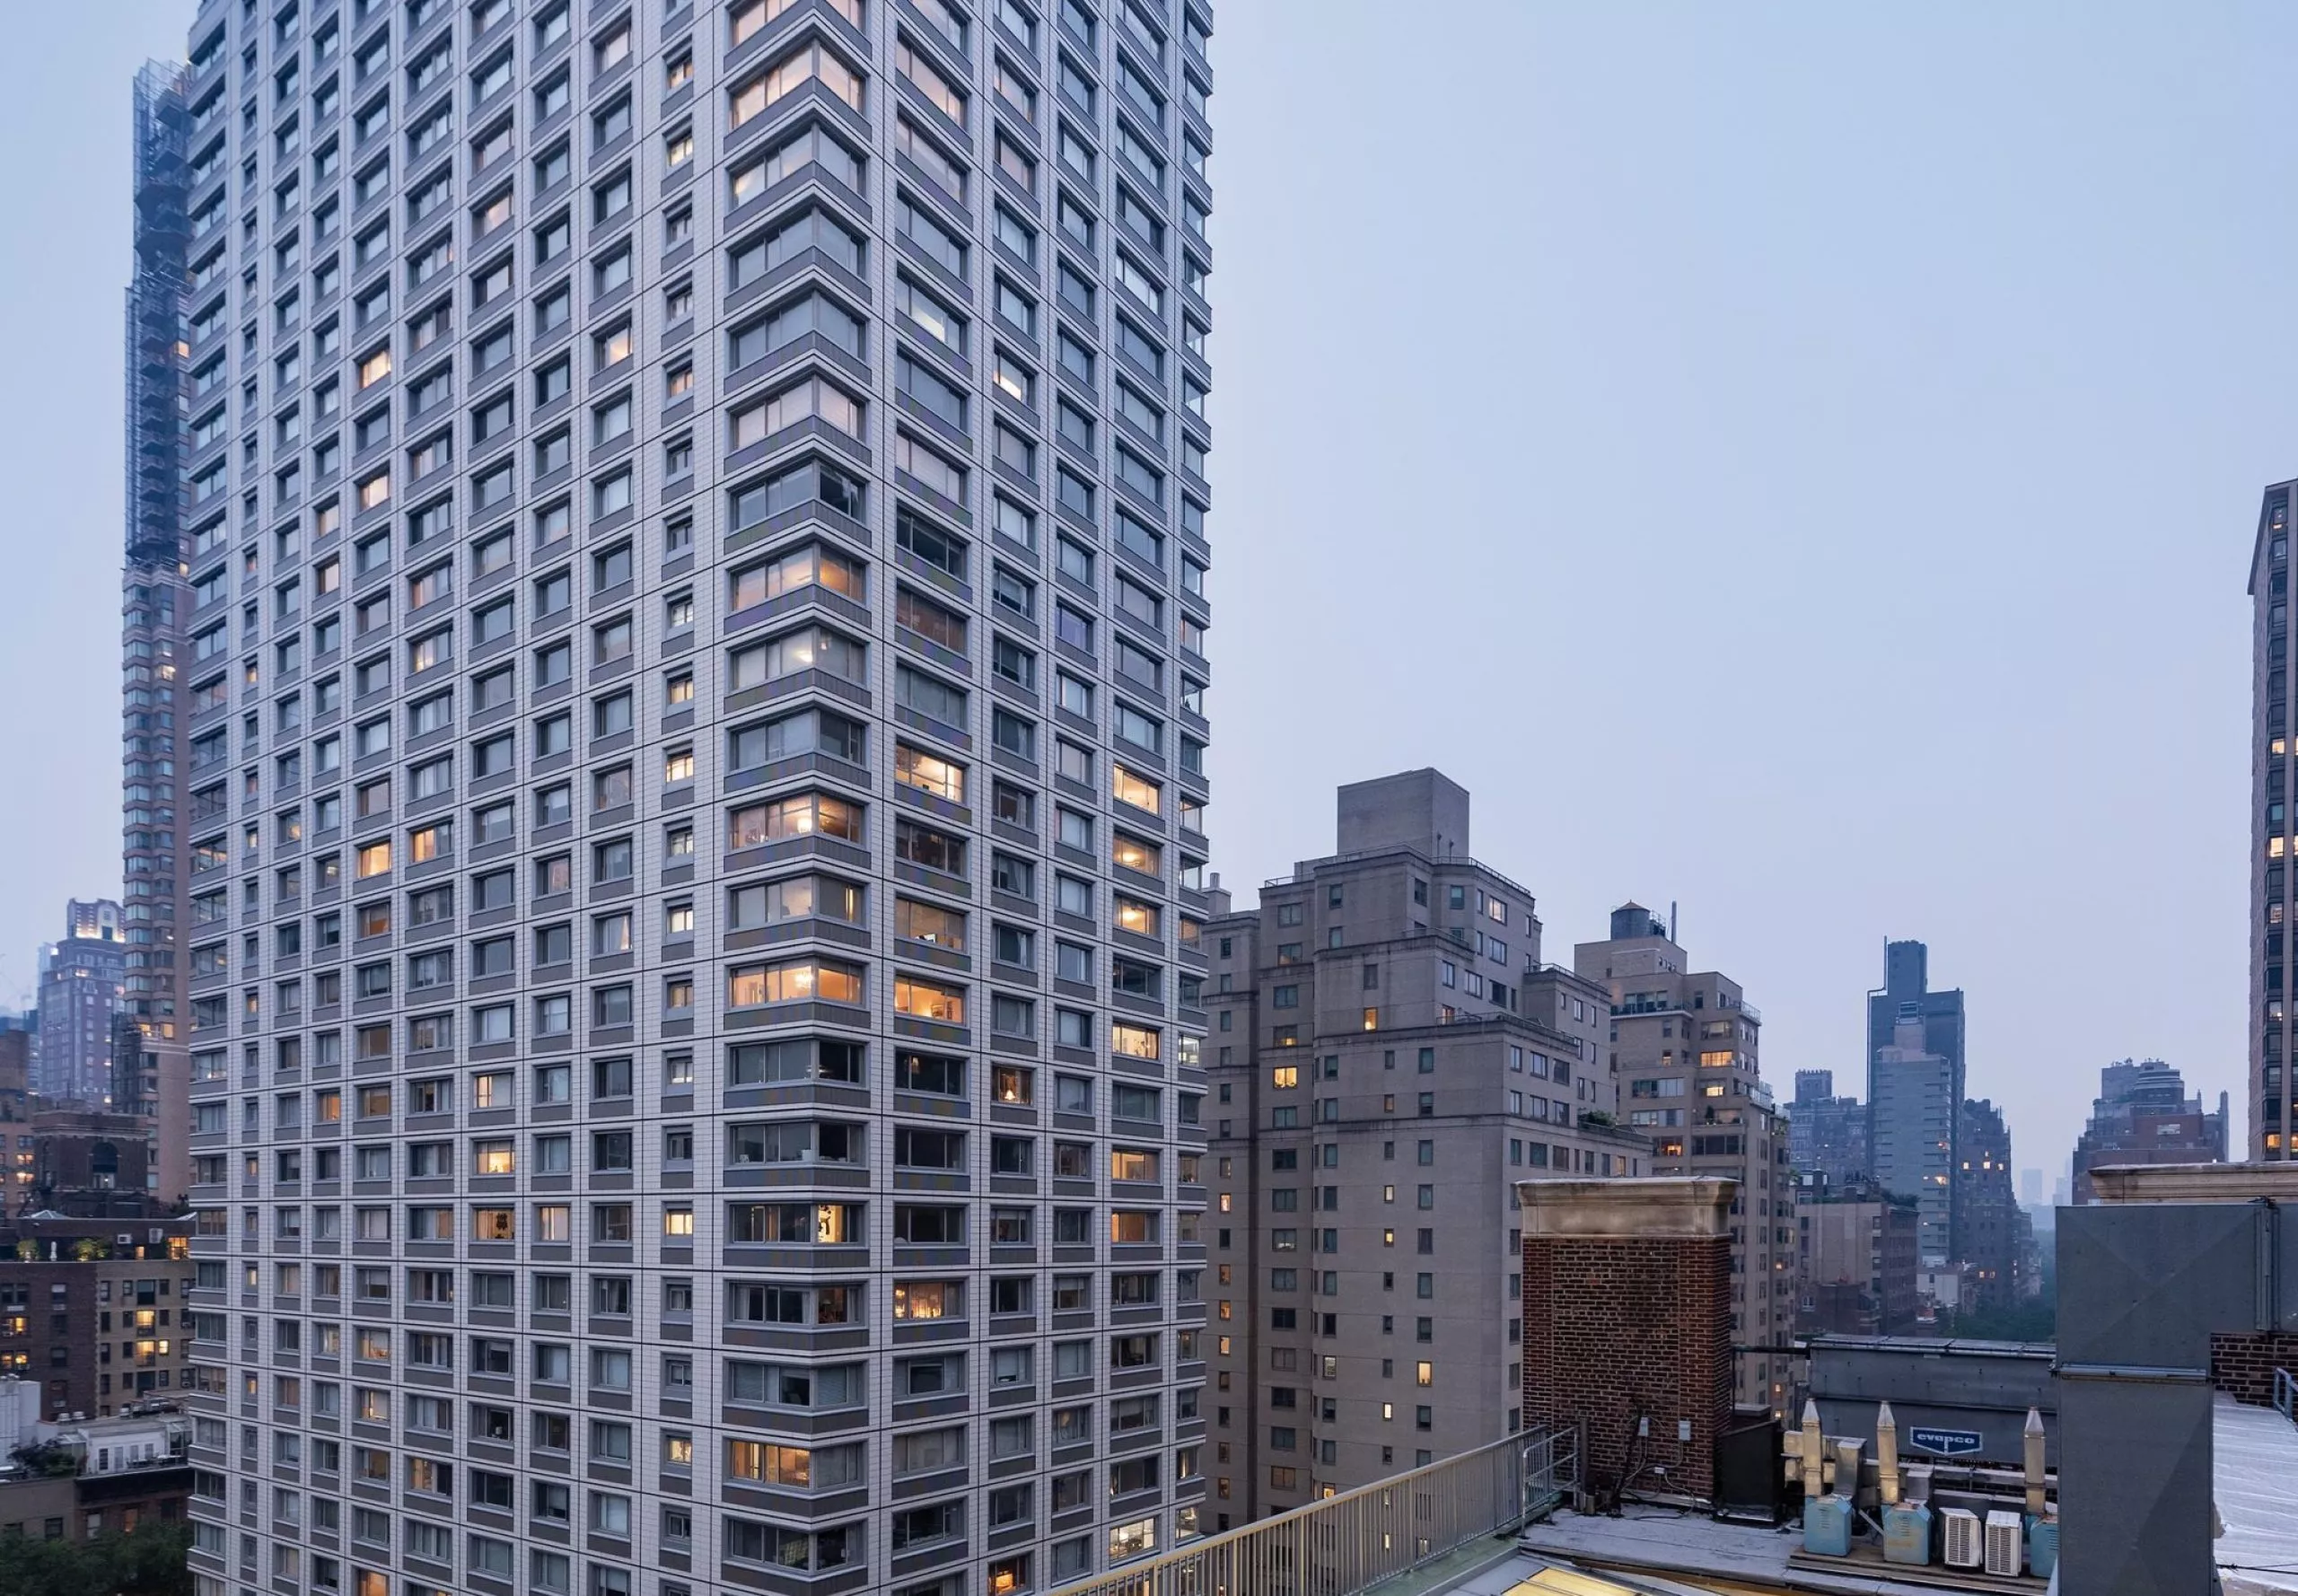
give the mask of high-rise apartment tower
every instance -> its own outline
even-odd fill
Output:
[[[2298,1083],[2291,1080],[2290,987],[2287,978],[2292,854],[2298,849],[2298,829],[2291,819],[2292,728],[2289,704],[2289,532],[2294,481],[2267,488],[2254,544],[2248,588],[2253,604],[2252,840],[2250,854],[2249,1159],[2281,1161],[2289,1158],[2291,1128],[2298,1120]]]
[[[110,1036],[109,1091],[113,1107],[145,1117],[153,1144],[153,1193],[172,1204],[188,1196],[190,1174],[184,932],[189,913],[189,759],[186,620],[190,608],[184,535],[189,440],[185,414],[187,115],[181,64],[153,62],[136,76],[132,101],[135,272],[126,295],[124,558],[122,585],[122,925],[124,975]],[[212,826],[221,818],[211,802],[200,823]]]
[[[1207,10],[1178,0],[207,0],[192,29],[186,103],[186,512],[190,1038],[196,1125],[198,1586],[678,1596],[735,1587],[939,1596],[1045,1588],[1198,1533],[1205,766]]]

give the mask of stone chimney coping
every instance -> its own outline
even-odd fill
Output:
[[[1720,1177],[1691,1176],[1617,1179],[1553,1179],[1520,1181],[1515,1185],[1523,1215],[1525,1236],[1634,1239],[1699,1238],[1726,1236],[1739,1182]]]

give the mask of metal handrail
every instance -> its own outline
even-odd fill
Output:
[[[1577,1436],[1572,1430],[1540,1430],[1518,1434],[1062,1587],[1053,1596],[1347,1596],[1513,1527],[1556,1504],[1576,1481]]]
[[[2274,1372],[2273,1390],[2273,1404],[2276,1410],[2294,1423],[2298,1423],[2298,1381],[2287,1368],[2276,1367]]]
[[[1543,1517],[1551,1510],[1572,1499],[1580,1483],[1580,1429],[1576,1425],[1538,1427],[1522,1434],[1525,1466],[1524,1494],[1527,1520]]]

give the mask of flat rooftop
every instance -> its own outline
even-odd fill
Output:
[[[2214,1556],[2226,1595],[2298,1591],[2298,1517],[2292,1511],[2298,1499],[2298,1425],[2275,1408],[2244,1405],[2222,1393],[2214,1398],[2213,1424],[2214,1500],[2224,1531],[2215,1543]]]
[[[1618,1517],[1561,1512],[1524,1530],[1513,1544],[1501,1538],[1472,1546],[1399,1582],[1417,1596],[1750,1596],[1756,1592],[1809,1592],[1820,1596],[1938,1596],[1942,1591],[1982,1593],[2039,1590],[2039,1581],[2004,1581],[1934,1565],[1922,1581],[1885,1574],[1878,1564],[1802,1557],[1800,1529],[1792,1525],[1775,1530],[1718,1521],[1698,1513],[1631,1504]],[[2241,1404],[2221,1393],[2213,1408],[2214,1498],[2222,1528],[2213,1556],[2225,1596],[2276,1596],[2298,1591],[2298,1424],[2272,1407]]]
[[[1618,1517],[1561,1513],[1522,1531],[1512,1552],[1495,1539],[1496,1557],[1463,1567],[1458,1560],[1445,1576],[1415,1588],[1427,1596],[1752,1596],[1759,1592],[1809,1592],[1820,1596],[1941,1596],[1942,1592],[1990,1593],[2042,1589],[2039,1581],[1996,1581],[1979,1576],[1960,1583],[1963,1571],[1932,1568],[1933,1580],[1922,1583],[1881,1576],[1868,1564],[1850,1563],[1817,1567],[1790,1565],[1802,1543],[1797,1528],[1773,1530],[1716,1521],[1698,1513],[1630,1505]]]

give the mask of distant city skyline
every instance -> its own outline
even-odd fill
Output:
[[[2107,1062],[2159,1055],[2203,1092],[2244,1095],[2245,643],[2237,616],[2259,487],[2298,469],[2298,401],[2253,356],[2298,328],[2276,270],[2298,223],[2253,205],[2285,180],[2271,66],[2298,51],[2298,16],[2260,5],[2121,14],[2110,29],[2064,12],[1891,17],[1789,4],[1762,14],[1471,3],[1452,115],[1461,149],[1514,149],[1498,205],[1492,161],[1427,171],[1381,127],[1334,125],[1325,86],[1384,75],[1390,13],[1351,0],[1258,0],[1218,18],[1216,287],[1224,312],[1213,475],[1236,539],[1212,579],[1222,645],[1212,861],[1244,903],[1301,848],[1298,816],[1340,782],[1436,762],[1480,795],[1485,832],[1545,889],[1539,913],[1562,943],[1598,936],[1620,893],[1680,900],[1684,935],[1761,995],[1773,1077],[1819,1066],[1863,1093],[1863,999],[1885,936],[1921,936],[1970,1001],[1969,1091],[2004,1106],[2021,1161],[2059,1175]],[[20,145],[70,122],[72,159],[19,162],[3,179],[14,214],[46,218],[0,248],[0,294],[39,307],[17,352],[50,379],[0,397],[0,464],[22,487],[8,568],[46,619],[0,641],[3,740],[39,773],[0,796],[0,1004],[32,1003],[36,951],[65,900],[118,895],[118,689],[109,619],[87,669],[88,618],[118,615],[120,399],[116,358],[128,271],[126,83],[145,57],[180,53],[191,4],[114,0],[24,10],[18,38],[46,69],[0,111]],[[1364,247],[1361,196],[1387,185],[1456,228],[1454,250]],[[2148,972],[2127,1004],[2095,1006],[2096,939],[2032,934],[2041,917],[2109,931],[2118,965]],[[1477,296],[1504,306],[1462,355],[1430,357],[1445,311]],[[1263,596],[1287,590],[1328,636],[1360,640],[1314,662]],[[1449,527],[1429,572],[1395,562],[1395,527]],[[2071,487],[2110,461],[2115,490],[2080,496],[2083,559],[2066,557]],[[1416,377],[1449,390],[1436,408],[1365,402]],[[1593,752],[1631,729],[1666,732],[1624,759]],[[1513,736],[1492,733],[1503,695],[1528,700]]]

